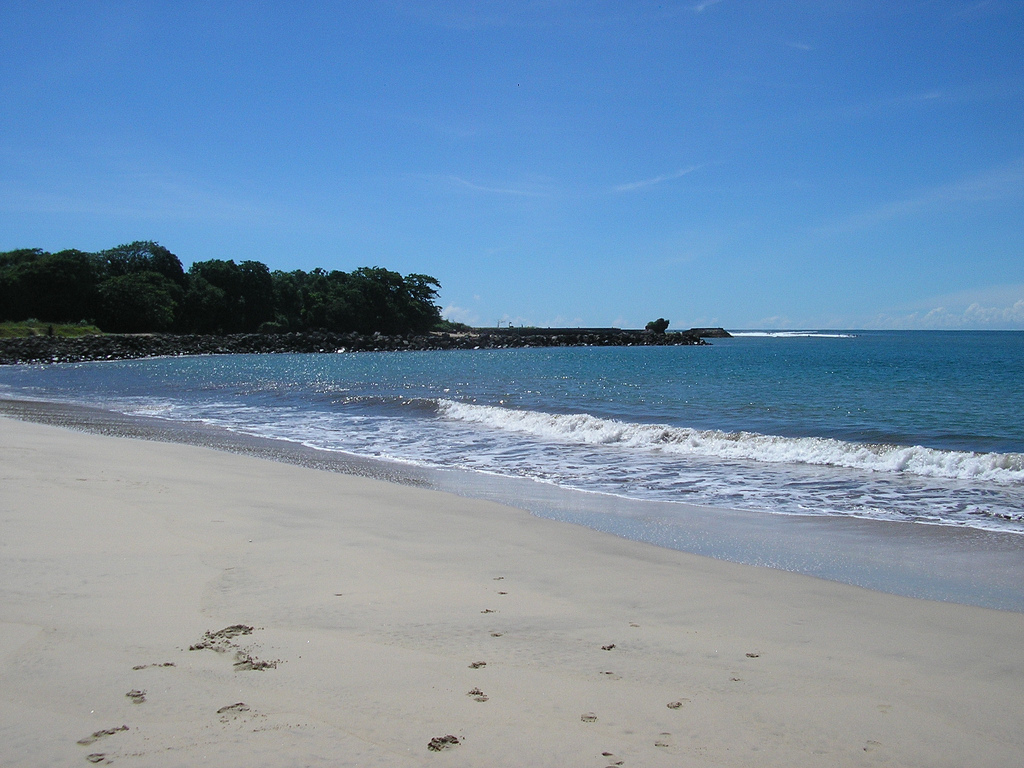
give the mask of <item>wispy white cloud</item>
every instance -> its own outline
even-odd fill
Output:
[[[614,188],[616,192],[628,192],[637,190],[680,178],[698,169],[700,166],[693,166],[679,170],[674,173],[662,175],[655,177],[619,185]]]
[[[244,223],[266,222],[278,216],[279,212],[272,211],[263,204],[219,192],[199,180],[165,173],[140,172],[113,178],[92,178],[87,189],[80,185],[58,185],[45,189],[7,189],[0,193],[0,210],[18,213],[99,217],[110,217],[122,219],[204,221]]]
[[[831,226],[821,228],[824,233],[853,231],[916,214],[948,209],[962,205],[1001,200],[1024,193],[1024,158],[1012,162],[955,182],[921,190],[905,198],[889,202],[846,218]]]
[[[181,170],[176,158],[147,155],[142,148],[86,134],[79,146],[69,140],[48,145],[0,143],[0,174],[13,180],[0,186],[0,212],[158,221],[231,222],[243,224],[264,223],[280,218],[285,212],[251,194],[240,194],[212,176]]]
[[[704,0],[690,7],[696,13],[701,13],[705,10],[723,1],[721,0]]]
[[[1009,77],[998,77],[939,88],[881,93],[864,100],[836,103],[829,103],[813,108],[808,114],[826,123],[869,120],[925,110],[949,109],[987,102],[1002,102],[1019,98],[1023,89],[1020,80]],[[792,43],[786,44],[795,47],[800,47]]]
[[[805,43],[794,41],[789,41],[785,43],[787,46],[798,50],[805,51],[809,51],[814,50],[813,46]]]
[[[477,192],[492,194],[531,197],[539,197],[548,195],[549,191],[537,184],[514,186],[495,186],[478,184],[454,175],[447,176],[449,182],[457,186]]]

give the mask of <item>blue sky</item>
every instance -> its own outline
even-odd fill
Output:
[[[158,240],[188,264],[210,258],[257,259],[278,270],[372,266],[436,276],[447,316],[473,324],[636,326],[663,315],[677,328],[705,325],[745,328],[1024,328],[1024,1],[860,2],[856,0],[747,1],[377,0],[370,2],[60,2],[6,0],[0,13],[0,248],[99,249],[138,239]]]

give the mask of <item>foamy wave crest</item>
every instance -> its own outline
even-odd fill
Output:
[[[733,337],[788,338],[856,338],[856,334],[842,333],[832,333],[816,331],[730,331]]]
[[[582,445],[605,445],[701,457],[747,460],[769,463],[790,463],[833,466],[889,473],[904,473],[927,477],[980,480],[1012,485],[1024,485],[1024,453],[975,453],[937,450],[923,447],[852,443],[828,438],[791,438],[746,432],[727,432],[625,422],[599,418],[586,414],[553,414],[440,400],[437,412],[443,417],[543,439]]]

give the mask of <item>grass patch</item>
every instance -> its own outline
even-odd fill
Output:
[[[32,319],[26,321],[14,322],[0,322],[0,338],[11,338],[39,336],[78,337],[103,334],[99,327],[83,322],[71,324],[47,323]]]

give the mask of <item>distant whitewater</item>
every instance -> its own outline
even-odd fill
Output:
[[[781,338],[855,338],[857,334],[847,333],[832,333],[820,331],[735,331],[730,334],[735,338],[752,337]]]
[[[525,478],[580,491],[782,514],[839,515],[1024,532],[1024,333],[755,331],[737,333],[708,347],[577,348],[303,355],[239,355],[0,368],[0,396],[73,402],[125,412],[215,424],[234,431],[411,464]]]
[[[724,432],[717,430],[698,430],[654,424],[635,424],[595,417],[585,414],[552,414],[464,404],[443,400],[439,404],[439,412],[446,417],[557,442],[581,445],[603,445],[682,456],[746,460],[779,464],[803,464],[851,468],[886,473],[901,473],[959,480],[980,480],[1009,485],[1024,483],[1024,458],[1021,454],[977,453],[938,450],[916,446],[860,444],[819,437],[790,438],[745,432]]]

